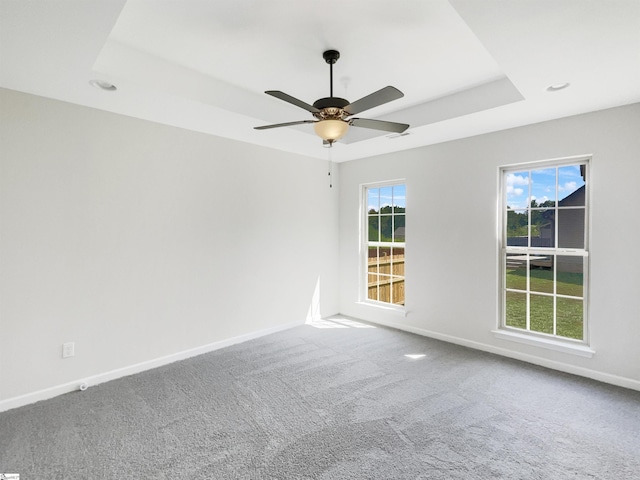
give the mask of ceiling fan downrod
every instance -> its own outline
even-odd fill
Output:
[[[335,64],[340,57],[340,53],[335,50],[328,50],[323,53],[323,57],[330,66],[330,98],[334,97],[333,96],[333,64]]]

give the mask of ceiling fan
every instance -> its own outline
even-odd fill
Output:
[[[410,125],[400,123],[378,120],[352,117],[353,115],[403,97],[403,93],[394,87],[390,86],[385,87],[352,103],[345,99],[333,96],[333,66],[341,56],[337,50],[328,50],[323,53],[323,57],[330,67],[330,97],[322,98],[310,105],[281,91],[274,90],[266,91],[265,93],[311,112],[316,120],[305,120],[254,127],[258,130],[313,123],[316,134],[322,138],[325,145],[331,145],[346,134],[350,126],[373,129],[397,133],[403,133]]]

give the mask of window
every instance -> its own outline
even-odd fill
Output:
[[[586,342],[586,305],[588,261],[587,211],[588,207],[587,176],[588,159],[583,158],[557,162],[502,168],[502,233],[501,237],[502,315],[501,327],[540,336],[551,336],[557,339]]]
[[[365,288],[362,296],[366,301],[394,305],[400,307],[404,306],[405,300],[405,240],[406,186],[402,184],[377,184],[364,187],[363,199],[366,205],[365,212],[364,231],[362,237],[365,241],[364,256],[364,270],[363,275]]]

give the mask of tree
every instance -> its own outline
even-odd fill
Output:
[[[555,208],[555,200],[547,200],[538,204],[534,198],[530,201],[531,219],[531,237],[540,236],[540,227],[547,225],[554,222]],[[519,212],[512,210],[507,210],[507,237],[528,236],[529,210]]]
[[[380,241],[387,242],[391,242],[393,238],[393,233],[397,228],[405,226],[405,207],[393,206],[388,205],[382,207],[379,212],[374,209],[368,210],[369,241],[378,241],[378,226],[380,230]]]

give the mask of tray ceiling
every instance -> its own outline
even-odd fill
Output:
[[[310,125],[264,131],[252,130],[255,125],[310,119],[308,112],[263,94],[264,90],[281,90],[308,103],[329,95],[329,69],[321,53],[330,48],[339,50],[342,56],[334,68],[334,95],[353,101],[389,84],[401,89],[405,97],[358,116],[410,123],[409,135],[393,136],[372,130],[351,128],[348,136],[331,150],[334,161],[346,161],[640,101],[640,2],[633,0],[518,0],[351,1],[233,0],[201,1],[99,0],[33,1],[0,0],[0,86],[188,129],[324,159],[328,154]],[[116,92],[104,92],[88,85],[91,79],[101,79],[117,85]],[[547,92],[547,86],[570,81],[569,89]]]

